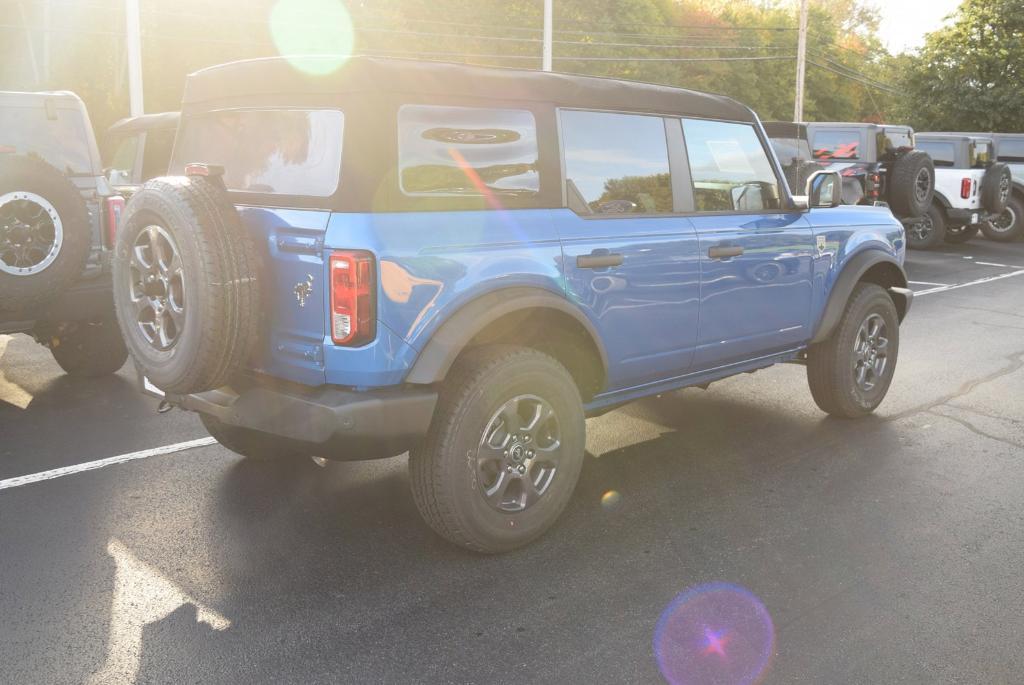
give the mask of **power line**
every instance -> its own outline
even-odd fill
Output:
[[[900,91],[888,86],[875,83],[841,71],[830,66],[808,59],[808,63],[848,79],[862,83],[864,85],[895,95],[901,95]]]

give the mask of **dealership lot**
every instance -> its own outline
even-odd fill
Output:
[[[156,415],[154,402],[138,396],[129,366],[117,376],[89,381],[62,376],[47,352],[24,337],[0,337],[0,674],[4,682],[583,682],[657,682],[651,637],[661,612],[680,591],[719,580],[745,587],[765,603],[775,627],[775,649],[766,682],[1012,682],[1024,665],[1018,646],[1024,626],[1024,590],[1018,573],[1024,558],[1024,329],[1024,245],[977,241],[908,257],[908,271],[918,298],[903,330],[899,366],[891,393],[876,415],[853,423],[826,418],[811,402],[802,367],[783,366],[631,405],[588,422],[588,460],[568,513],[539,543],[502,557],[475,557],[440,540],[421,521],[410,498],[404,457],[374,463],[250,465],[215,444],[154,454],[152,449],[206,438],[196,417],[182,412]],[[122,454],[138,458],[125,464],[93,464]]]

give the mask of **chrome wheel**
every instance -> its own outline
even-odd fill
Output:
[[[871,391],[883,379],[888,363],[888,341],[886,324],[884,318],[880,314],[871,313],[864,321],[859,328],[855,343],[853,372],[855,381],[860,389],[864,391]]]
[[[1014,210],[1008,205],[999,216],[989,222],[992,229],[998,233],[1002,233],[1010,231],[1014,228],[1018,218]]]
[[[49,201],[35,193],[16,191],[0,195],[0,271],[18,276],[27,276],[43,271],[57,259],[63,240],[63,226],[57,211]]]
[[[914,190],[916,199],[922,204],[927,201],[929,192],[932,186],[931,174],[927,168],[922,168],[919,172],[915,180]]]
[[[508,401],[494,414],[483,432],[477,451],[477,472],[481,493],[490,506],[502,512],[521,512],[533,505],[547,493],[558,470],[561,447],[559,424],[553,408],[547,401],[532,395],[520,395]]]
[[[145,339],[154,347],[160,350],[170,349],[180,338],[185,322],[184,279],[181,258],[175,241],[162,226],[150,225],[143,229],[136,238],[130,257],[130,274],[131,278],[130,295],[138,327]]]

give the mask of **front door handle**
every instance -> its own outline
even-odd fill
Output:
[[[602,252],[596,252],[589,255],[580,255],[576,257],[576,264],[578,268],[592,269],[613,267],[621,265],[624,260],[623,255],[619,254]]]
[[[713,259],[723,259],[735,257],[742,255],[744,252],[744,248],[740,246],[716,246],[708,248],[708,256]]]

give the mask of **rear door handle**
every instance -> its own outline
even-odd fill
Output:
[[[624,260],[623,255],[612,253],[598,253],[596,252],[589,255],[580,255],[576,257],[576,264],[578,268],[594,269],[612,267],[621,265]]]
[[[744,252],[744,248],[740,246],[716,246],[708,248],[708,256],[713,259],[723,259],[735,257],[742,255]]]

